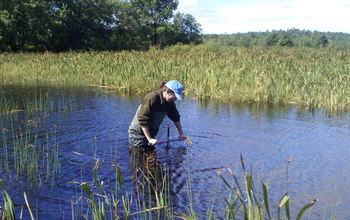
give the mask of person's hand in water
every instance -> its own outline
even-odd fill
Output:
[[[157,144],[158,140],[153,138],[152,138],[148,140],[149,143],[148,144],[152,146],[155,146]]]
[[[180,135],[179,138],[179,140],[183,141],[181,140],[186,140],[188,138],[184,135]]]

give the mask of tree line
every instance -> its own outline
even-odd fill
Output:
[[[283,30],[277,30],[261,32],[254,32],[231,34],[206,34],[201,36],[205,45],[209,47],[222,46],[250,47],[257,46],[269,46],[298,47],[321,48],[333,48],[350,49],[350,34],[344,33],[324,32],[305,30],[301,30],[293,28],[285,31]]]
[[[57,52],[71,50],[143,50],[153,47],[162,48],[180,43],[185,44],[199,44],[204,43],[204,47],[225,47],[229,46],[242,47],[265,46],[301,47],[323,48],[328,47],[333,48],[350,49],[350,34],[312,31],[308,30],[291,29],[286,31],[276,31],[254,32],[230,34],[201,34],[201,26],[192,15],[177,12],[178,0],[0,0],[0,52],[35,51],[52,51]]]
[[[57,52],[71,50],[139,50],[155,47],[161,48],[178,43],[187,44],[201,44],[201,26],[192,15],[176,12],[179,0],[0,0],[0,52],[11,51],[53,51]]]

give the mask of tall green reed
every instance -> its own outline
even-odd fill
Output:
[[[122,173],[118,164],[112,163],[112,166],[115,170],[115,187],[107,186],[103,180],[98,176],[99,165],[104,162],[97,159],[94,168],[94,178],[92,182],[74,182],[80,186],[81,194],[76,200],[72,200],[72,219],[179,219],[185,219],[190,220],[199,219],[193,205],[191,181],[191,176],[188,177],[188,193],[190,204],[186,214],[182,213],[174,213],[171,207],[173,206],[169,190],[169,173],[167,169],[160,173],[155,172],[155,167],[146,165],[140,169],[136,170],[138,176],[133,178],[135,190],[130,193],[126,188],[125,182]],[[229,190],[229,194],[224,200],[226,207],[220,218],[227,219],[274,219],[274,212],[271,212],[269,197],[268,187],[265,183],[261,182],[262,193],[255,186],[252,170],[248,173],[241,155],[241,163],[244,174],[243,180],[244,186],[241,185],[239,178],[236,173],[229,169],[228,170],[233,180],[229,181],[219,171],[217,180],[222,179],[224,184]],[[287,193],[282,196],[277,206],[277,219],[292,219],[290,208],[290,199]],[[3,188],[4,205],[1,213],[3,218],[15,219],[15,216],[13,203],[1,179],[0,184]],[[216,193],[215,191],[212,202],[207,212],[206,219],[214,219],[219,216],[214,215],[215,206],[217,205]],[[300,209],[295,219],[300,220],[306,211],[312,207],[316,202],[316,198]],[[31,219],[34,219],[26,194],[24,192],[24,196]],[[216,188],[220,184],[216,181]],[[79,203],[83,204],[79,209]],[[88,207],[85,211],[85,203]],[[335,215],[332,215],[333,220]],[[189,164],[188,168],[190,172]]]
[[[10,196],[9,195],[5,186],[1,178],[0,179],[0,185],[3,189],[2,194],[3,194],[4,202],[3,208],[2,209],[0,205],[0,211],[1,219],[11,219],[9,220],[15,219],[15,215],[14,206]]]
[[[96,159],[93,178],[92,182],[74,182],[79,185],[82,193],[76,200],[72,201],[72,211],[73,219],[82,217],[88,220],[90,215],[92,219],[169,219],[173,219],[174,215],[171,206],[172,205],[169,189],[169,173],[168,169],[161,169],[153,164],[153,158],[146,154],[142,155],[142,163],[133,168],[135,175],[132,181],[132,190],[126,188],[125,182],[119,165],[114,163],[111,165],[115,171],[115,183],[114,188],[110,180],[102,180],[99,175],[99,167],[104,161]],[[84,212],[84,205],[79,209],[78,204],[87,202],[88,210]],[[78,216],[77,213],[86,213]]]
[[[233,179],[232,183],[229,183],[225,177],[221,175],[221,178],[230,191],[234,194],[234,197],[229,197],[225,200],[227,205],[226,207],[227,219],[235,219],[240,216],[243,216],[244,219],[273,219],[273,214],[272,216],[269,200],[268,186],[263,182],[258,186],[262,188],[262,192],[258,191],[254,181],[252,167],[250,173],[246,171],[242,155],[241,156],[241,163],[244,173],[244,189],[241,185],[238,180],[237,174],[230,169],[228,169],[230,174]],[[291,219],[290,202],[290,198],[287,191],[281,198],[277,206],[277,219]],[[299,211],[296,217],[297,220],[301,219],[306,210],[310,208],[316,203],[317,199],[314,199],[309,203],[302,207]]]
[[[172,47],[162,50],[157,50],[153,48],[148,51],[97,52],[79,53],[70,52],[57,54],[50,53],[36,54],[1,54],[0,57],[3,61],[0,67],[0,72],[5,73],[3,84],[8,85],[18,84],[25,85],[64,85],[101,86],[113,90],[137,93],[143,93],[153,90],[164,79],[178,79],[185,84],[187,95],[203,98],[208,98],[234,102],[296,103],[309,108],[319,107],[327,109],[348,110],[350,102],[350,68],[348,64],[350,53],[345,51],[325,49],[314,50],[302,48],[233,48],[221,50],[208,50],[199,46],[194,47]]]
[[[60,171],[59,146],[57,143],[56,131],[54,129],[52,133],[47,133],[44,139],[38,141],[38,137],[42,135],[36,128],[37,125],[35,121],[31,120],[27,120],[23,125],[14,125],[14,122],[11,123],[11,128],[2,128],[2,146],[3,154],[1,154],[1,159],[4,163],[0,165],[10,179],[12,179],[11,175],[20,176],[26,178],[26,181],[31,185],[40,185],[44,182],[51,183],[57,178]]]

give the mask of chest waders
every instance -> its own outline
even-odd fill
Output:
[[[148,141],[143,132],[139,123],[138,118],[137,116],[141,106],[139,106],[133,119],[129,128],[129,141],[130,147],[144,147],[148,145]],[[157,134],[159,130],[159,128],[164,118],[167,114],[167,112],[165,111],[159,111],[155,112],[152,112],[150,118],[148,125],[149,130],[152,138],[154,138]]]

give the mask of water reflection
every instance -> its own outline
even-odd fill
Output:
[[[159,167],[159,163],[156,156],[157,154],[155,150],[150,150],[142,148],[131,148],[130,151],[130,165],[132,169],[133,173],[133,178],[135,179],[139,179],[143,177],[143,174],[147,174],[147,172],[150,172],[154,176],[156,172]]]
[[[176,197],[181,190],[187,190],[186,184],[187,184],[186,172],[185,167],[187,149],[185,145],[180,146],[178,145],[173,146],[169,143],[165,144],[159,144],[155,150],[149,150],[141,148],[131,148],[130,153],[130,166],[133,174],[132,178],[136,184],[134,189],[137,196],[140,200],[138,202],[142,205],[144,196],[138,194],[147,192],[152,195],[152,200],[156,205],[156,196],[163,196],[163,200],[168,200],[169,205],[171,204],[171,210],[175,210],[179,211],[182,207],[184,200],[182,197]],[[152,191],[145,190],[145,186],[149,184],[151,185],[150,190]],[[177,210],[177,207],[181,207],[179,210]]]

